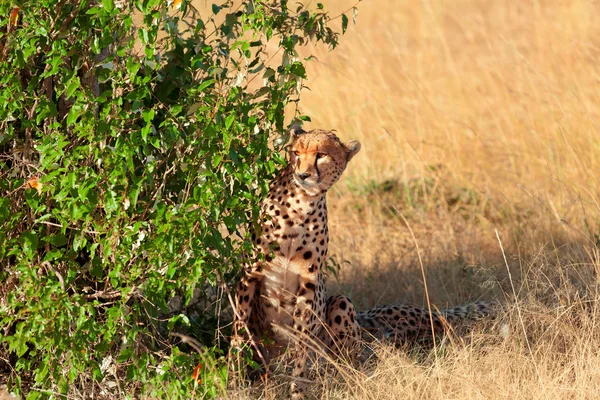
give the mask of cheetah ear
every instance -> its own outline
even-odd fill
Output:
[[[298,136],[306,133],[308,132],[304,131],[300,125],[295,124],[291,126],[290,131],[290,132],[292,139],[294,139]]]
[[[360,143],[355,140],[353,140],[348,142],[344,145],[346,149],[346,157],[347,161],[349,161],[360,151],[361,147]]]

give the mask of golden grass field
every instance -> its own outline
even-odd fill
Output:
[[[312,89],[301,94],[300,109],[313,119],[308,128],[334,128],[344,140],[358,139],[363,147],[329,197],[331,244],[330,253],[342,267],[337,278],[329,277],[329,292],[348,294],[360,309],[395,301],[426,305],[426,287],[432,303],[440,308],[477,300],[496,300],[505,305],[497,317],[478,323],[467,335],[447,337],[432,353],[416,355],[410,348],[377,347],[376,360],[353,368],[340,362],[331,372],[316,375],[312,396],[324,399],[579,399],[600,397],[600,319],[598,287],[600,266],[600,185],[597,177],[600,170],[600,5],[589,1],[494,1],[490,0],[404,1],[366,0],[359,4],[357,24],[349,29],[334,53],[322,48],[306,48],[304,55],[315,54],[319,60],[309,63],[307,85]],[[334,16],[353,5],[353,1],[325,1]],[[260,397],[276,399],[276,382],[262,390]]]

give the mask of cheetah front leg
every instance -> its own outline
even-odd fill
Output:
[[[258,278],[253,276],[253,272],[246,272],[240,281],[236,289],[235,304],[235,310],[233,328],[233,333],[231,341],[230,351],[240,351],[243,343],[247,340],[253,343],[254,339],[248,323],[251,315],[257,290]],[[257,271],[256,265],[250,271]],[[238,363],[239,365],[239,356]]]
[[[293,366],[291,389],[291,395],[292,399],[303,399],[306,386],[306,382],[307,360],[308,356],[306,339],[312,338],[312,334],[310,324],[316,320],[315,311],[315,285],[312,280],[306,280],[300,283],[300,288],[297,294],[295,311],[293,317],[293,331],[297,336],[296,342],[293,348],[292,354]]]

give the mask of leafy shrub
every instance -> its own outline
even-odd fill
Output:
[[[10,387],[30,399],[93,391],[114,397],[146,395],[159,397],[219,396],[227,380],[218,328],[227,324],[218,312],[227,306],[226,300],[209,301],[210,288],[233,281],[249,248],[246,231],[258,219],[258,204],[267,191],[267,182],[284,160],[278,152],[284,142],[284,107],[297,100],[305,74],[304,60],[297,59],[296,48],[314,39],[336,48],[339,34],[329,27],[330,18],[319,3],[314,11],[298,5],[288,9],[288,2],[244,1],[213,4],[209,11],[195,9],[188,1],[42,0],[34,2],[3,2],[0,6],[0,277],[0,371],[8,374]],[[180,350],[170,332],[186,330],[203,345],[199,352]],[[187,307],[192,299],[206,308],[194,314],[168,304],[177,295]],[[346,29],[348,17],[341,16],[342,31]],[[308,120],[296,111],[295,120]]]

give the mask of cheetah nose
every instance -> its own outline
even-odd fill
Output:
[[[297,176],[302,180],[304,180],[311,176],[311,174],[306,172],[302,173],[298,173]]]

